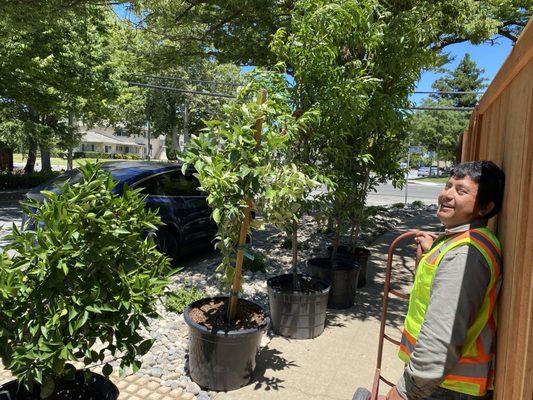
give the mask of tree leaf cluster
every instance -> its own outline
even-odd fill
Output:
[[[168,280],[168,259],[156,249],[156,245],[149,232],[155,230],[160,223],[159,216],[145,208],[144,200],[138,191],[124,186],[123,195],[118,197],[114,192],[117,183],[96,164],[88,164],[81,168],[82,182],[63,185],[59,191],[42,191],[45,199],[43,204],[31,200],[23,205],[31,220],[31,228],[21,231],[14,224],[9,243],[1,254],[0,273],[0,354],[3,364],[25,385],[30,386],[35,383],[50,385],[72,374],[70,363],[80,361],[87,365],[103,361],[107,354],[121,356],[120,368],[140,369],[139,357],[149,350],[152,341],[143,339],[138,332],[139,328],[148,326],[148,318],[156,318],[155,300],[162,295]],[[108,375],[113,369],[107,364],[103,372]]]
[[[202,189],[208,193],[207,201],[213,210],[212,216],[218,227],[216,247],[221,251],[223,258],[220,266],[226,273],[227,282],[231,282],[233,275],[232,261],[238,248],[240,227],[244,218],[243,211],[251,205],[255,213],[262,212],[266,220],[275,220],[280,222],[288,217],[284,224],[290,224],[299,209],[297,205],[315,184],[314,180],[307,176],[294,165],[287,161],[284,152],[291,140],[301,128],[293,114],[290,104],[290,92],[284,75],[278,72],[265,72],[257,70],[252,73],[250,82],[239,91],[237,100],[224,105],[225,116],[223,120],[205,121],[207,127],[198,136],[194,136],[183,157],[185,165],[194,165]],[[262,222],[256,219],[251,222],[250,232],[261,227]],[[258,99],[262,90],[267,93],[266,101],[262,104]],[[262,121],[259,132],[258,121]],[[308,121],[307,116],[300,121]]]

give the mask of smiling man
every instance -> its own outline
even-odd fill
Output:
[[[437,216],[445,227],[445,231],[437,236],[427,232],[420,232],[415,239],[422,247],[425,253],[418,266],[406,316],[399,355],[406,364],[403,376],[387,395],[387,400],[444,400],[491,399],[494,374],[496,327],[496,301],[501,284],[502,271],[501,248],[498,240],[486,227],[488,219],[498,213],[502,206],[505,179],[503,171],[491,161],[476,161],[456,165],[445,187],[439,195]]]

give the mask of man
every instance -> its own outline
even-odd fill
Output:
[[[445,227],[445,232],[437,236],[421,231],[415,239],[422,247],[425,253],[419,264],[410,298],[399,355],[406,364],[403,376],[387,395],[387,400],[442,400],[491,399],[494,374],[496,327],[496,301],[502,278],[501,248],[498,240],[486,227],[488,219],[500,211],[503,199],[504,185],[504,172],[491,161],[476,161],[456,165],[445,187],[439,195],[437,216]]]

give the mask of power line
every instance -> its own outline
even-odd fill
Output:
[[[474,110],[474,107],[431,107],[419,106],[415,106],[413,107],[409,107],[405,109],[414,110],[432,110],[451,111],[457,111],[470,112]]]
[[[151,75],[144,75],[140,74],[142,75],[135,75],[138,76],[164,80],[168,80],[179,81],[189,83],[205,83],[218,85],[225,86],[240,87],[244,86],[244,85],[231,82],[223,82],[207,80],[197,80],[189,79],[174,77],[163,76]]]
[[[188,90],[165,86],[154,85],[137,82],[127,82],[131,86],[135,86],[147,88],[152,89],[165,90],[198,95],[202,95],[214,97],[232,98],[236,98],[236,96],[221,93],[201,91],[195,90]]]
[[[415,91],[412,93],[417,94],[433,94],[458,95],[482,94],[485,92],[465,91]]]

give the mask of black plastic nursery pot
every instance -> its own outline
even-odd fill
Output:
[[[357,261],[360,267],[357,287],[359,288],[365,286],[367,282],[367,278],[368,262],[371,252],[367,249],[362,247],[356,247],[354,252],[350,252],[348,246],[342,245],[338,247],[337,253],[337,257],[341,259],[347,259]],[[328,246],[328,254],[331,255],[334,246]]]
[[[329,258],[314,258],[307,261],[308,270],[310,274],[331,283],[330,293],[328,303],[328,308],[337,309],[345,309],[353,306],[355,302],[355,295],[358,281],[359,267],[358,263],[352,260],[342,259],[337,259],[337,268],[333,270]]]
[[[190,314],[192,310],[214,301],[222,301],[228,303],[229,297],[215,297],[213,298],[205,298],[190,304],[184,312],[184,318],[189,328],[189,367],[191,379],[203,388],[218,391],[228,391],[237,389],[248,384],[253,378],[256,365],[256,358],[260,345],[262,335],[269,325],[270,320],[261,306],[253,302],[242,299],[238,300],[238,311],[242,307],[252,308],[264,314],[264,320],[261,325],[253,328],[229,330],[224,326],[208,328],[194,321]]]
[[[328,300],[330,289],[330,284],[324,280],[316,277],[298,275],[300,283],[300,291],[295,290],[292,286],[293,280],[293,274],[286,274],[270,278],[267,283],[272,328],[276,334],[296,339],[310,339],[319,336],[324,330]]]
[[[66,380],[60,381],[56,392],[56,396],[52,399],[57,400],[79,398],[86,400],[117,400],[119,395],[119,390],[111,381],[102,375],[95,373],[90,373],[90,377],[87,381],[83,370],[76,371],[75,379],[70,381]],[[39,385],[35,385],[32,393],[25,389],[17,380],[12,380],[0,386],[0,400],[41,400],[40,395],[41,389]]]

